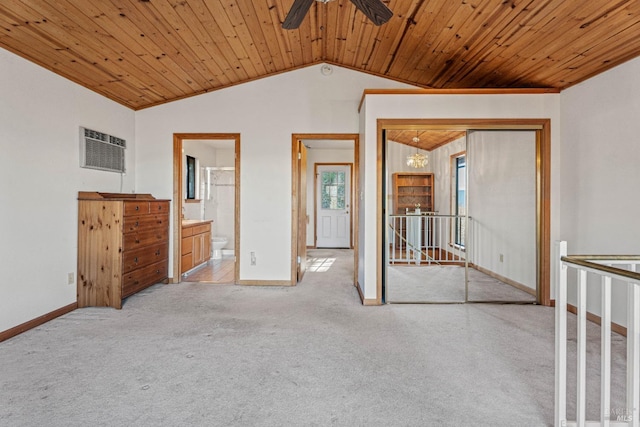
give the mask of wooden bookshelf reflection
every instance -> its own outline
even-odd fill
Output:
[[[393,195],[393,209],[396,214],[405,214],[407,210],[412,211],[418,208],[423,211],[433,211],[433,173],[409,172],[397,172],[392,175]]]

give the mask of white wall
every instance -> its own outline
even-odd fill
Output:
[[[376,251],[376,238],[370,238],[365,241],[365,236],[376,236],[377,195],[376,178],[377,136],[377,119],[412,118],[440,118],[444,119],[469,118],[551,118],[551,167],[552,171],[551,208],[551,240],[555,240],[558,236],[560,188],[559,169],[560,137],[560,94],[508,95],[388,95],[367,95],[360,113],[361,119],[361,168],[364,200],[361,205],[359,272],[358,282],[362,288],[365,298],[374,300],[377,296]]]
[[[135,179],[135,139],[134,112],[0,48],[0,267],[4,276],[0,284],[0,332],[72,303],[76,302],[76,284],[67,285],[68,273],[77,273],[77,191],[133,192]],[[79,129],[80,125],[126,139],[126,175],[79,168]]]
[[[638,196],[640,181],[640,119],[640,58],[626,63],[564,91],[561,100],[563,152],[561,174],[562,187],[560,239],[568,241],[568,253],[593,254],[640,254],[640,223],[637,216],[640,211],[640,200]],[[614,286],[612,317],[615,322],[626,326],[626,295],[624,289]],[[591,288],[588,294],[588,310],[599,315],[600,297],[596,289]]]
[[[320,65],[309,67],[136,112],[137,158],[137,186],[150,189],[156,196],[170,198],[172,194],[172,137],[175,132],[241,133],[241,147],[240,254],[240,280],[291,281],[291,133],[354,133],[359,131],[358,105],[364,88],[386,88],[409,87],[399,83],[335,66],[333,74],[325,76],[320,73]],[[255,266],[250,266],[250,252],[255,252],[257,261]]]
[[[507,278],[532,289],[536,289],[537,266],[536,209],[536,136],[534,131],[473,131],[468,134],[467,168],[468,172],[468,206],[472,232],[471,243],[468,249],[469,260],[478,266]]]
[[[309,148],[307,151],[307,213],[309,217],[309,223],[307,226],[307,246],[315,246],[314,236],[315,214],[315,194],[314,183],[315,185],[314,172],[316,163],[351,163],[353,172],[354,154],[354,146],[353,142],[344,142],[345,146],[351,147],[351,149],[315,149]]]

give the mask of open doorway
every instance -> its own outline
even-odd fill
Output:
[[[174,134],[174,257],[172,282],[176,283],[183,281],[211,283],[238,283],[239,269],[236,255],[239,249],[240,139],[239,134],[210,134]]]
[[[292,284],[299,282],[307,269],[307,261],[316,255],[313,251],[322,248],[340,248],[353,253],[353,283],[356,284],[358,252],[357,243],[358,223],[358,202],[359,134],[292,134]],[[324,224],[328,233],[333,230],[332,240],[321,240],[318,246],[318,228],[322,229]],[[326,209],[322,209],[323,204],[322,191],[327,192],[324,200]],[[323,171],[325,180],[324,185],[322,179]],[[312,252],[308,255],[307,248]]]
[[[382,302],[478,302],[482,301],[523,302],[549,304],[549,190],[549,120],[460,120],[442,121],[425,120],[379,120],[378,151],[383,160],[379,168],[379,221],[386,226],[381,230],[383,243],[378,252],[379,279],[378,294]],[[405,283],[413,279],[424,295],[403,295],[390,284]],[[407,165],[412,157],[421,161],[423,155],[429,156],[430,167],[414,168]],[[389,154],[395,141],[402,140],[402,133],[407,137],[403,148],[394,155]],[[496,246],[510,240],[526,242],[520,247],[506,245],[505,251]],[[411,274],[427,268],[435,270],[427,282],[422,274]],[[423,149],[415,142],[421,140],[437,145]],[[477,291],[495,286],[498,293],[485,294]],[[439,280],[452,288],[443,293],[445,286],[438,286]],[[397,268],[400,264],[418,269]],[[425,283],[432,283],[432,289],[425,288]]]

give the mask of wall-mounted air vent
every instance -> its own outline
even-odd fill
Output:
[[[80,127],[80,167],[124,173],[125,171],[125,157],[126,141],[120,138],[86,128]]]

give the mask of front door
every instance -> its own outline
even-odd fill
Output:
[[[351,248],[351,211],[350,207],[351,183],[351,164],[342,164],[338,165],[317,165],[316,176],[316,248]]]

